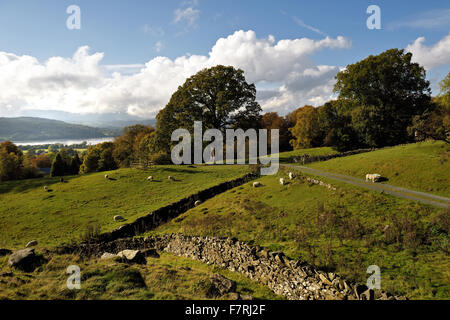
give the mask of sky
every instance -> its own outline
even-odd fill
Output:
[[[190,76],[204,68],[219,64],[235,66],[244,70],[247,81],[256,84],[258,101],[265,112],[274,111],[282,115],[306,104],[318,106],[334,98],[333,89],[335,75],[347,65],[392,48],[404,49],[413,54],[413,60],[425,67],[434,95],[439,93],[438,83],[450,70],[450,2],[442,0],[414,1],[373,1],[357,0],[337,1],[199,0],[175,1],[63,0],[0,0],[0,116],[17,116],[55,111],[75,113],[88,116],[94,114],[121,114],[152,119],[168,102],[173,92]],[[366,22],[373,12],[366,13],[371,4],[380,7],[381,29],[369,29]],[[74,11],[66,11],[73,4],[80,9],[80,28],[68,28],[67,21],[72,22]]]

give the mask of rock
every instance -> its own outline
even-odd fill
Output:
[[[13,252],[11,250],[4,248],[0,248],[0,257],[3,256],[9,255]]]
[[[240,298],[241,298],[239,293],[233,292],[234,293],[230,293],[229,296],[230,300],[240,300]]]
[[[39,243],[38,242],[37,240],[33,240],[29,242],[28,242],[26,246],[26,248],[33,247],[31,246],[35,246]]]
[[[104,253],[103,253],[100,259],[102,260],[106,260],[116,258],[117,256],[117,255],[110,253],[106,252]]]
[[[241,300],[248,300],[246,301],[254,300],[254,298],[252,296],[248,295],[240,295]]]
[[[0,272],[0,277],[12,277],[15,275],[11,272],[2,272],[1,274]]]
[[[210,281],[211,286],[210,287],[207,293],[207,297],[209,298],[220,297],[228,293],[237,291],[236,290],[236,282],[232,280],[228,279],[223,276],[219,274],[215,274],[211,276]]]
[[[354,292],[357,298],[357,299],[361,299],[362,292],[363,294],[367,289],[368,291],[368,287],[366,285],[362,285],[358,284],[354,286]]]
[[[141,264],[145,264],[146,262],[145,256],[143,254],[140,250],[124,250],[120,252],[116,255],[121,259],[122,262],[131,263]]]
[[[160,258],[160,256],[157,251],[156,249],[146,249],[142,251],[142,254],[145,256],[143,257]]]
[[[369,289],[360,294],[360,300],[374,300],[374,291],[371,289]]]
[[[114,216],[114,221],[121,221],[125,220],[124,217],[120,216],[121,215],[118,215]]]
[[[319,272],[319,277],[322,283],[327,285],[332,286],[332,283],[328,280],[326,276],[320,273]]]
[[[34,249],[28,248],[29,249],[24,249],[13,253],[9,258],[8,263],[11,267],[27,272],[31,272],[33,271],[42,264],[42,259],[35,254]]]

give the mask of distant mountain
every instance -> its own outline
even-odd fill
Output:
[[[150,119],[134,116],[124,113],[87,114],[77,114],[63,111],[47,110],[26,110],[21,112],[20,116],[33,117],[37,117],[58,120],[70,123],[102,128],[118,129],[122,129],[123,127],[130,126],[137,124],[149,125],[154,127],[156,124],[156,119]]]
[[[23,141],[36,141],[58,139],[86,139],[108,137],[120,135],[121,130],[116,129],[116,130],[92,127],[64,122],[63,121],[53,120],[43,118],[29,117],[22,117],[14,118],[0,117],[0,140]]]

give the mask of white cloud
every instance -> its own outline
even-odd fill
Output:
[[[159,42],[156,42],[155,47],[155,51],[159,53],[163,48],[164,46],[162,42],[161,41],[157,41]]]
[[[194,7],[188,7],[184,9],[177,8],[174,12],[174,23],[184,22],[186,23],[188,27],[193,27],[200,15],[200,11],[197,9],[192,8]]]
[[[432,29],[445,27],[450,25],[450,7],[445,9],[436,9],[424,12],[419,14],[415,16],[402,21],[391,22],[387,28],[391,30],[404,27],[413,28]]]
[[[450,63],[450,34],[449,34],[432,46],[428,46],[424,45],[426,39],[422,37],[417,38],[414,42],[406,47],[406,51],[411,52],[413,56],[412,60],[424,66],[428,70]]]
[[[336,66],[316,65],[310,57],[317,51],[327,49],[350,48],[350,41],[343,37],[314,40],[306,38],[276,41],[272,35],[267,38],[257,38],[255,32],[241,30],[225,38],[218,39],[208,55],[185,55],[172,60],[166,57],[159,56],[142,65],[101,65],[103,53],[89,54],[88,47],[80,47],[72,58],[54,57],[43,63],[30,56],[20,56],[0,51],[0,115],[9,115],[12,109],[16,111],[29,109],[58,110],[79,113],[113,113],[126,112],[132,115],[152,117],[167,104],[171,95],[187,78],[202,69],[220,64],[233,66],[244,70],[247,81],[262,85],[257,97],[264,110],[278,111],[283,114],[302,104],[318,105],[328,100],[332,95],[333,76],[339,71]]]

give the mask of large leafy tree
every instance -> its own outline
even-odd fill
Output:
[[[261,119],[261,127],[268,130],[268,144],[271,145],[271,131],[269,130],[275,129],[279,129],[279,148],[280,152],[291,150],[290,141],[293,138],[289,130],[289,123],[287,119],[280,116],[275,112],[268,112],[263,115]]]
[[[147,126],[139,124],[124,128],[123,135],[119,137],[114,141],[114,145],[113,156],[117,164],[121,167],[128,167],[134,161],[139,160],[136,152],[140,142],[146,135],[151,133],[155,130],[151,126]]]
[[[215,128],[223,131],[227,128],[234,127],[245,129],[252,127],[258,128],[260,123],[260,116],[261,108],[256,101],[256,89],[254,84],[247,83],[242,70],[229,66],[219,65],[211,68],[202,70],[185,81],[172,96],[168,104],[157,114],[157,133],[156,142],[160,150],[169,151],[171,134],[176,128],[185,128],[192,131],[194,121],[202,121],[204,130]]]
[[[297,118],[295,126],[292,128],[290,130],[294,138],[290,141],[294,149],[298,149],[316,147],[321,145],[323,141],[323,135],[320,122],[320,117],[318,109],[312,106],[306,105],[298,110],[296,113]]]
[[[98,144],[94,146],[89,147],[85,156],[84,155],[83,163],[80,168],[80,172],[84,173],[113,170],[117,169],[117,165],[113,155],[114,148],[114,144],[110,142],[103,142],[105,143]]]
[[[335,90],[339,95],[339,99],[355,101],[359,108],[353,111],[352,122],[355,130],[364,145],[373,146],[392,145],[404,142],[408,140],[407,128],[411,123],[414,116],[422,114],[430,105],[431,97],[431,92],[424,68],[418,64],[411,62],[412,54],[398,49],[390,49],[376,56],[370,56],[363,60],[347,66],[345,70],[339,72],[336,78]]]

